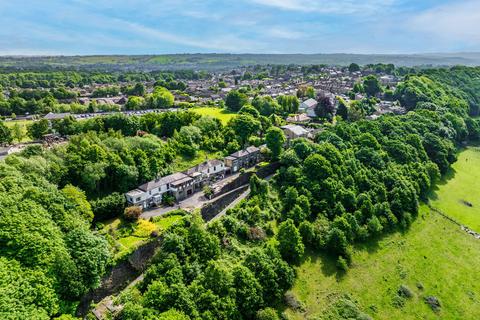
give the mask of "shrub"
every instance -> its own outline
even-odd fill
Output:
[[[126,202],[125,198],[122,194],[118,193],[113,193],[105,197],[90,201],[91,206],[94,214],[94,221],[100,221],[115,217],[120,215],[124,211]]]
[[[347,261],[344,257],[340,256],[339,256],[336,263],[337,268],[342,271],[346,272],[348,269],[348,265]]]
[[[397,295],[395,295],[392,302],[392,305],[397,308],[402,308],[405,304],[405,298],[401,296]]]
[[[287,306],[296,311],[303,312],[306,310],[305,304],[299,300],[297,298],[292,292],[286,292],[284,296],[285,302]]]
[[[401,285],[398,290],[397,293],[399,296],[406,298],[411,298],[415,295],[414,294],[411,289],[407,286],[405,285]]]
[[[175,202],[175,197],[167,192],[162,195],[162,204],[170,206],[173,206]]]
[[[153,232],[157,229],[156,225],[153,223],[143,219],[139,219],[137,223],[137,225],[133,234],[134,236],[144,238],[151,236]]]
[[[203,191],[205,196],[210,199],[213,194],[214,194],[213,190],[209,185],[205,185],[202,190]]]
[[[361,310],[356,304],[357,303],[353,302],[349,296],[344,296],[335,302],[330,308],[326,314],[322,315],[321,319],[329,320],[346,319],[369,320],[373,319]]]
[[[265,232],[262,228],[258,227],[251,227],[250,229],[249,227],[247,234],[247,238],[250,240],[257,241],[261,241],[265,239],[266,238],[266,234]]]
[[[267,308],[257,311],[256,318],[258,320],[278,320],[280,319],[275,309],[271,308]]]
[[[128,221],[134,221],[138,220],[142,212],[142,210],[140,207],[136,206],[133,206],[125,208],[124,213],[124,218]]]

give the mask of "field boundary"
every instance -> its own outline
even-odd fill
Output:
[[[428,205],[429,209],[430,209],[434,212],[440,215],[454,224],[460,227],[463,231],[472,236],[475,238],[480,240],[480,233],[476,232],[472,230],[466,226],[460,223],[451,217],[444,213],[438,209],[430,205]]]

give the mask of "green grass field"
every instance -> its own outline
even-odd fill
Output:
[[[311,255],[297,268],[298,276],[292,291],[307,307],[306,313],[296,313],[291,310],[286,311],[295,319],[308,319],[310,316],[327,312],[336,299],[344,294],[349,294],[362,310],[376,319],[480,319],[480,277],[477,270],[480,265],[480,241],[460,230],[458,226],[432,211],[426,205],[422,205],[419,216],[407,232],[387,235],[379,241],[372,241],[356,248],[353,257],[353,267],[345,274],[337,274],[335,263],[330,257],[319,255]],[[468,147],[459,153],[457,162],[453,165],[452,169],[431,193],[430,205],[475,230],[480,231],[480,147]],[[402,285],[407,285],[414,293],[414,297],[407,300],[403,307],[394,306],[394,301],[398,288]],[[437,297],[442,305],[440,314],[436,314],[424,303],[423,298],[430,295]],[[419,283],[423,286],[423,290],[416,288]]]
[[[469,147],[458,154],[458,162],[453,164],[452,169],[432,193],[431,198],[430,205],[448,215],[459,222],[480,233],[480,147]]]
[[[221,153],[209,153],[203,150],[198,150],[196,156],[194,157],[187,157],[180,155],[177,156],[174,160],[172,164],[172,171],[175,172],[183,171],[199,164],[203,162],[207,159],[215,159],[221,157]]]
[[[211,116],[219,119],[224,125],[228,123],[229,120],[236,116],[236,114],[228,111],[225,109],[218,108],[214,107],[200,107],[191,109],[193,111],[203,116]]]
[[[290,310],[285,311],[294,319],[306,319],[326,312],[340,295],[349,294],[361,309],[375,319],[480,319],[480,277],[478,271],[480,264],[480,242],[443,217],[431,211],[427,206],[423,204],[420,215],[405,234],[397,233],[386,236],[381,240],[368,243],[362,247],[356,248],[353,257],[353,265],[346,274],[337,274],[334,261],[328,257],[312,255],[297,269],[298,276],[292,291],[307,307],[306,313],[297,313]],[[397,290],[402,285],[407,285],[414,293],[414,297],[407,300],[402,308],[393,305]],[[442,304],[440,313],[436,314],[424,303],[423,298],[430,295],[437,297]],[[423,290],[417,288],[417,284],[422,284]]]

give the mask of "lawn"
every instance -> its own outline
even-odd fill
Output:
[[[26,142],[31,141],[31,138],[27,136],[27,125],[33,122],[32,120],[15,120],[13,121],[5,121],[4,123],[8,128],[12,128],[15,124],[19,124],[22,129],[23,133],[24,133],[24,137],[21,142]],[[14,141],[15,143],[18,141]]]
[[[346,274],[338,274],[333,261],[326,256],[311,255],[297,268],[298,276],[292,290],[295,295],[306,304],[306,313],[300,313],[289,310],[285,311],[294,319],[307,319],[313,316],[323,314],[328,311],[330,306],[343,294],[349,294],[358,307],[375,319],[480,319],[480,277],[477,270],[480,265],[480,241],[462,231],[456,225],[429,209],[426,205],[422,205],[420,215],[405,234],[399,233],[391,234],[378,241],[373,241],[355,249],[353,256],[353,265]],[[415,294],[411,299],[407,299],[403,307],[394,306],[394,301],[398,288],[405,284]],[[432,295],[438,298],[441,304],[441,310],[437,315],[423,301],[424,297]]]
[[[162,216],[159,220],[158,218],[153,221],[154,223],[157,227],[160,232],[167,230],[168,228],[180,220],[183,216],[184,215],[177,215],[174,214],[163,217]]]
[[[469,147],[458,154],[458,161],[454,163],[451,170],[443,180],[432,193],[431,198],[430,205],[446,214],[461,223],[480,233],[480,147]]]
[[[103,227],[100,233],[106,236],[113,250],[114,260],[118,261],[129,254],[141,245],[151,238],[152,231],[156,231],[159,236],[184,216],[180,214],[174,214],[163,217],[161,216],[155,218],[154,222],[140,219],[136,222],[129,223],[120,218],[116,218],[105,222]]]
[[[208,159],[216,159],[222,156],[221,153],[209,153],[203,150],[198,150],[196,156],[194,157],[187,157],[180,155],[178,155],[172,164],[172,168],[173,172],[176,172],[183,171],[199,164],[207,160]]]
[[[225,109],[214,107],[200,107],[191,109],[194,112],[203,116],[211,116],[217,118],[225,125],[227,124],[229,120],[236,116],[236,114],[228,111]]]

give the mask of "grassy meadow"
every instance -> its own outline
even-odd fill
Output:
[[[428,205],[422,204],[419,215],[406,233],[397,232],[356,247],[353,256],[353,265],[346,274],[338,273],[333,258],[323,255],[310,254],[297,269],[298,276],[292,290],[295,296],[305,304],[306,312],[302,313],[287,309],[286,313],[293,319],[314,319],[318,316],[329,312],[336,301],[346,294],[354,301],[361,310],[375,319],[480,319],[480,276],[478,270],[480,263],[480,241],[462,231],[459,227],[445,218],[429,209]],[[458,160],[447,175],[432,192],[430,205],[475,230],[480,231],[480,147],[468,147],[458,154]],[[403,306],[398,305],[397,292],[401,285],[407,286],[413,293],[413,297],[405,300]],[[441,304],[441,311],[436,313],[423,301],[426,296],[436,296]]]
[[[230,119],[232,119],[236,114],[229,111],[225,109],[214,107],[200,107],[191,109],[194,112],[200,115],[205,116],[211,116],[219,119],[222,123],[222,124],[226,125]]]
[[[361,310],[376,319],[480,319],[480,277],[477,270],[480,265],[480,241],[462,231],[455,225],[443,217],[431,211],[426,205],[422,205],[420,215],[407,232],[388,235],[378,241],[373,241],[356,248],[353,255],[353,265],[346,274],[337,273],[334,260],[326,256],[310,255],[297,269],[298,275],[292,291],[306,306],[306,313],[301,313],[285,310],[292,319],[312,319],[328,311],[332,304],[344,294],[348,294]],[[401,285],[407,286],[415,294],[412,298],[406,299],[403,307],[394,304],[397,291]],[[440,301],[442,310],[437,314],[423,301],[426,296],[436,296]]]
[[[436,188],[432,191],[430,205],[446,214],[461,223],[480,233],[480,147],[469,147],[458,154],[458,161],[452,165],[452,169]]]

